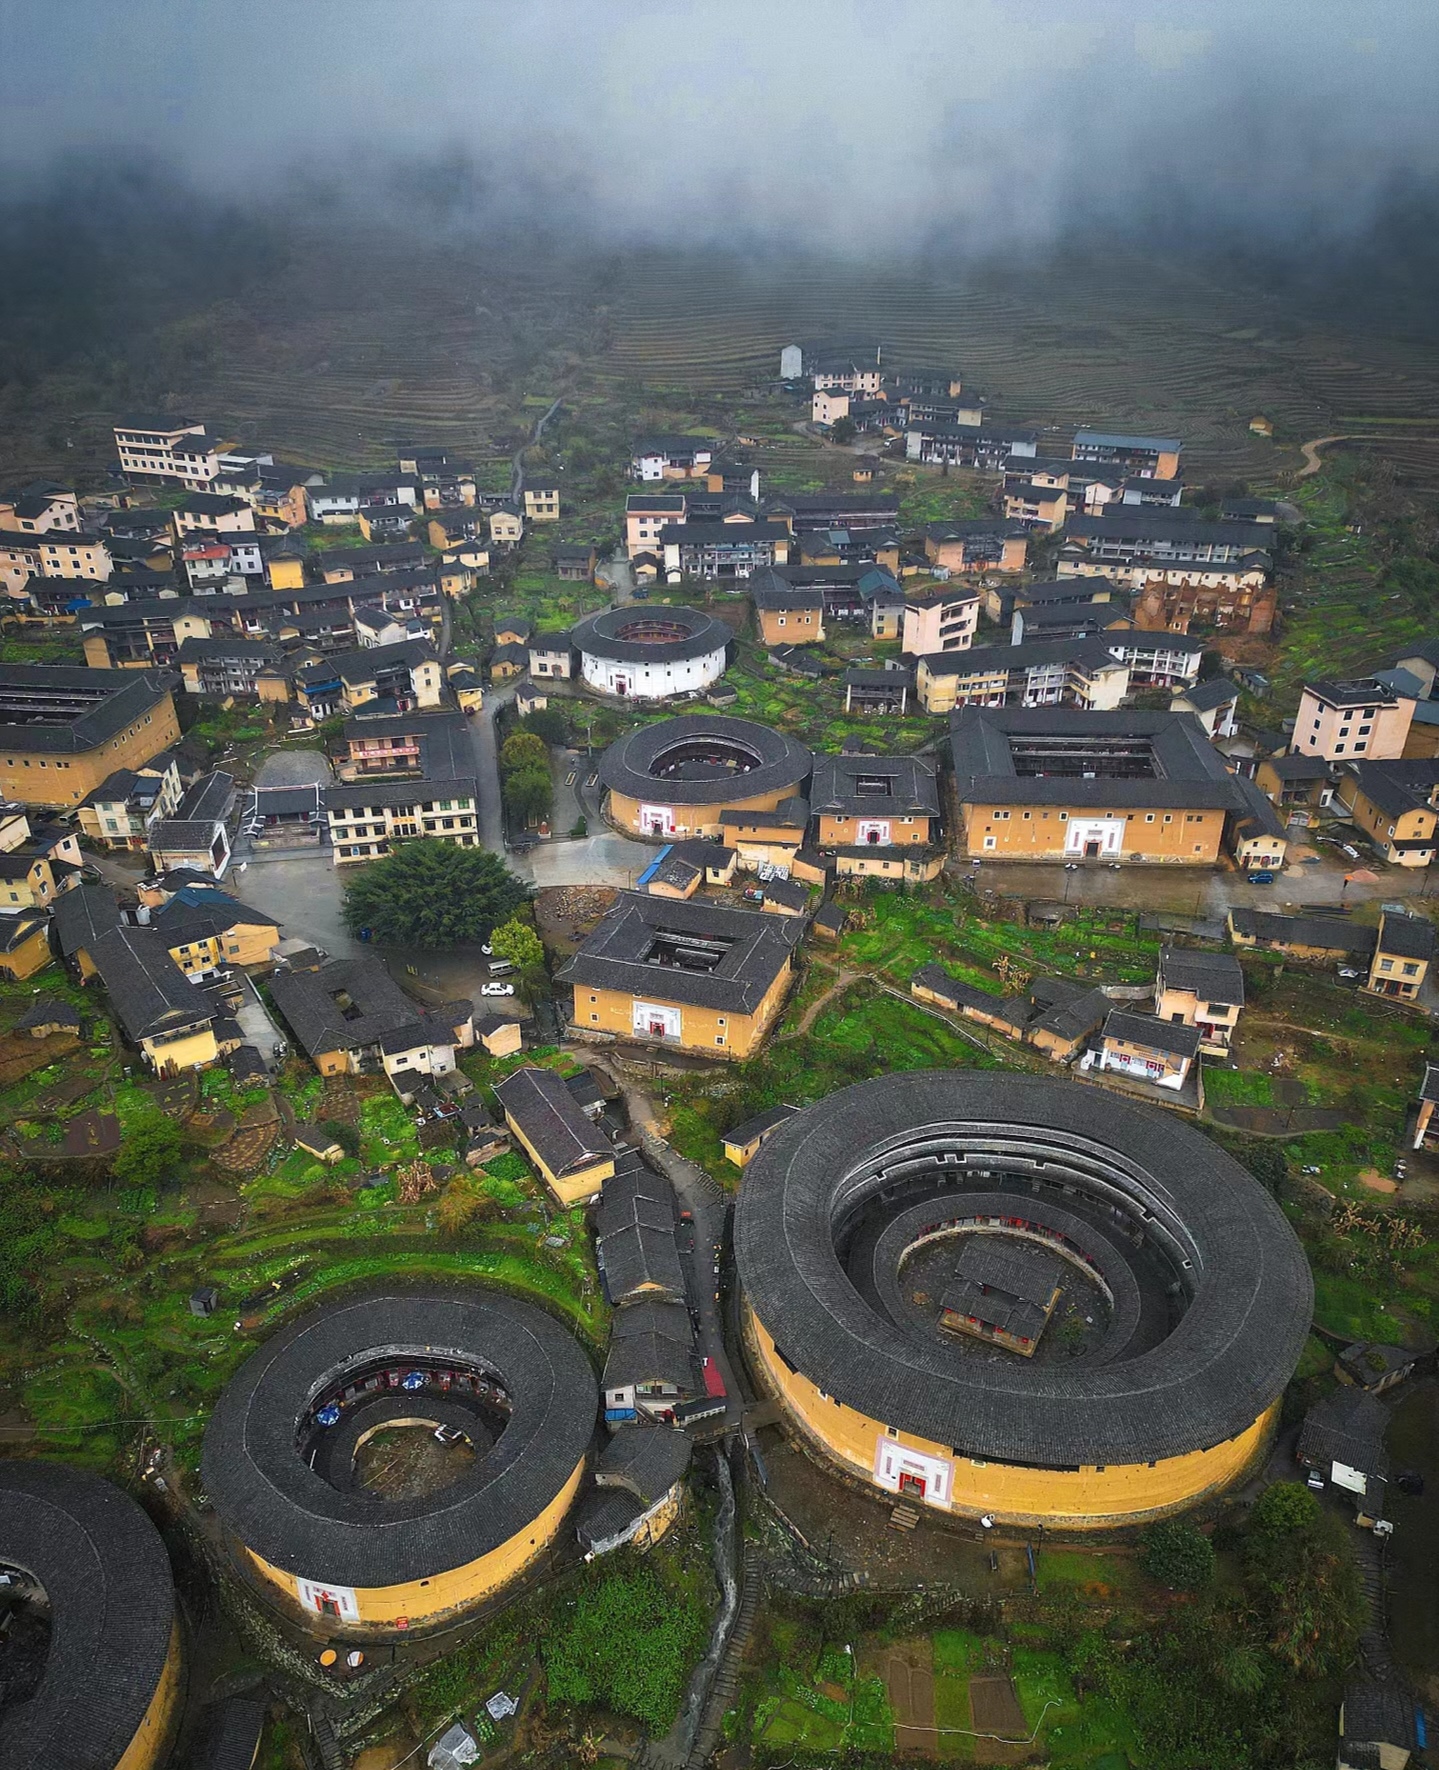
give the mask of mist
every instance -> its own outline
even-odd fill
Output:
[[[1088,231],[1121,229],[1195,240],[1211,234],[1322,247],[1363,233],[1381,207],[1439,183],[1434,95],[1439,66],[1439,13],[1430,0],[1217,0],[1182,12],[1119,0],[894,0],[889,4],[661,4],[656,0],[533,0],[521,7],[470,0],[313,0],[227,8],[185,0],[89,0],[56,16],[23,0],[2,0],[7,96],[0,118],[0,155],[11,190],[78,158],[141,157],[210,195],[262,209],[386,210],[457,228],[530,225],[623,246],[659,243],[881,255],[1035,250]]]

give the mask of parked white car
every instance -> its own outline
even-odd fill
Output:
[[[481,996],[486,998],[505,997],[512,997],[515,993],[515,986],[507,983],[491,982],[483,985],[480,992]]]

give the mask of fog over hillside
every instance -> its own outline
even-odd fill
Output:
[[[0,114],[0,160],[22,179],[68,154],[139,155],[210,192],[273,207],[282,191],[464,224],[519,220],[626,241],[877,253],[1034,248],[1084,228],[1152,229],[1177,238],[1219,232],[1313,247],[1364,229],[1378,207],[1439,172],[1434,92],[1439,63],[1439,13],[1430,0],[1216,0],[1182,12],[1127,0],[899,0],[889,4],[661,4],[659,0],[533,0],[521,7],[478,0],[259,0],[235,9],[177,0],[90,0],[64,15],[4,0],[8,100]]]

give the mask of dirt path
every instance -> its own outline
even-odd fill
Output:
[[[835,995],[866,974],[861,971],[843,969],[838,973],[836,981],[808,1006],[797,1024],[783,1035],[777,1042],[794,1038],[807,1032],[821,1011]]]
[[[1350,440],[1346,434],[1337,434],[1314,439],[1301,445],[1301,452],[1306,463],[1295,476],[1296,482],[1316,474],[1324,466],[1319,451],[1330,444],[1343,440]]]

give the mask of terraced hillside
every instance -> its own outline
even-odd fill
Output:
[[[1282,310],[1261,288],[1203,278],[1190,267],[1117,254],[941,277],[921,270],[868,270],[803,261],[774,262],[762,277],[724,260],[633,258],[610,299],[605,369],[652,385],[719,392],[743,378],[774,375],[780,345],[795,338],[877,334],[895,362],[955,364],[1007,420],[1066,429],[1089,423],[1184,435],[1192,475],[1274,471],[1275,446],[1249,435],[1248,418],[1265,413],[1283,444],[1323,434],[1335,414],[1348,413],[1353,431],[1381,435],[1427,478],[1439,464],[1414,438],[1415,427],[1439,430],[1439,350],[1390,338],[1334,336]]]

